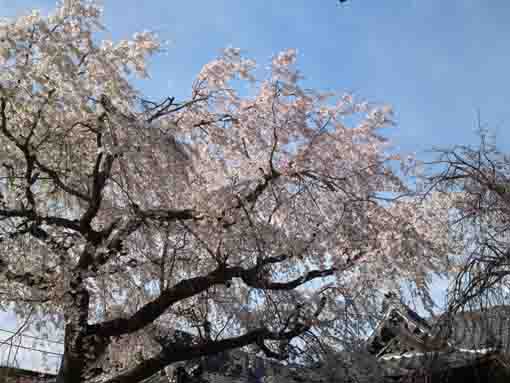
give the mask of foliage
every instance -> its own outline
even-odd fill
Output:
[[[508,277],[510,273],[508,269],[509,249],[509,216],[510,196],[508,187],[510,171],[510,157],[498,149],[493,138],[485,131],[480,130],[480,144],[476,146],[459,145],[452,148],[443,149],[438,152],[438,158],[429,165],[428,181],[435,189],[443,193],[448,193],[451,206],[450,212],[449,237],[452,269],[457,272],[455,283],[450,299],[450,310],[478,310],[490,306],[508,303]]]
[[[260,75],[255,63],[231,48],[203,67],[192,85],[190,99],[180,102],[171,97],[159,102],[147,100],[132,86],[131,74],[147,77],[146,59],[161,49],[156,37],[148,32],[136,34],[132,40],[98,42],[94,33],[101,29],[100,10],[93,2],[70,1],[60,5],[52,16],[42,17],[37,12],[0,24],[0,133],[1,218],[0,299],[4,307],[14,307],[19,315],[65,327],[65,355],[60,380],[73,383],[95,379],[111,382],[137,382],[172,363],[250,345],[277,359],[305,353],[310,339],[319,334],[325,339],[341,340],[352,335],[368,304],[377,300],[379,289],[398,287],[402,278],[414,281],[421,292],[427,294],[427,272],[439,269],[447,238],[433,197],[419,210],[408,189],[392,169],[393,156],[379,130],[391,125],[391,108],[301,87],[301,73],[295,68],[296,50],[285,50],[274,57],[266,74]],[[198,339],[190,343],[161,344],[162,333],[177,328],[193,332]],[[406,198],[382,198],[388,190]]]

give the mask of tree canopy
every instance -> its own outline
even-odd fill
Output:
[[[407,163],[392,152],[380,129],[392,126],[391,108],[360,101],[348,94],[337,94],[301,87],[302,74],[296,68],[297,51],[290,49],[275,55],[266,71],[232,47],[203,67],[191,85],[189,99],[179,101],[172,97],[157,101],[147,99],[133,86],[132,75],[147,77],[147,58],[160,50],[160,43],[151,32],[137,33],[130,41],[99,41],[95,33],[102,28],[100,8],[93,2],[67,1],[46,18],[36,12],[0,24],[0,304],[33,321],[51,322],[65,330],[65,353],[60,375],[61,382],[138,382],[170,364],[249,345],[273,358],[303,357],[318,334],[324,339],[347,340],[383,288],[398,288],[402,280],[410,281],[426,299],[428,272],[438,270],[445,254],[446,232],[437,195],[420,205],[395,170],[395,162]],[[153,341],[176,329],[191,331],[198,339],[190,343],[166,345]]]
[[[450,195],[450,250],[457,273],[449,303],[451,312],[473,309],[477,310],[496,305],[508,304],[508,281],[509,233],[508,219],[510,198],[509,189],[509,172],[510,166],[509,155],[498,148],[495,139],[486,131],[480,130],[480,145],[460,145],[438,150],[437,158],[429,164],[428,183],[441,192]]]

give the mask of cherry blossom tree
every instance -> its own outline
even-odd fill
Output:
[[[392,169],[397,160],[380,130],[392,125],[390,107],[355,101],[355,97],[302,88],[302,75],[296,68],[297,51],[289,49],[276,55],[265,72],[238,50],[230,48],[199,71],[187,100],[148,100],[132,85],[132,74],[147,78],[146,59],[162,48],[154,35],[146,31],[122,42],[98,41],[95,33],[102,28],[100,8],[91,1],[68,1],[46,18],[35,12],[0,24],[0,303],[39,324],[53,323],[65,331],[65,352],[59,378],[61,382],[138,382],[171,364],[249,345],[273,358],[286,359],[306,348],[306,337],[347,335],[366,305],[376,302],[380,289],[398,287],[402,279],[410,281],[426,296],[428,272],[438,270],[445,251],[445,230],[438,220],[433,198],[420,209],[409,190]],[[176,328],[196,334],[190,342],[163,342]],[[392,197],[380,192],[392,190]]]
[[[510,178],[510,156],[498,149],[494,138],[486,131],[480,129],[480,141],[478,145],[458,145],[454,147],[439,150],[436,160],[431,163],[427,176],[429,185],[440,192],[449,194],[451,200],[449,232],[453,269],[457,272],[450,299],[451,312],[466,309],[478,309],[499,304],[507,304],[509,296],[508,292],[510,271],[508,267],[510,252],[509,218],[510,196],[509,182]]]

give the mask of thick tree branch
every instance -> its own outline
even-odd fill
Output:
[[[110,154],[106,155],[104,162],[102,161],[103,153],[99,153],[93,171],[93,180],[92,189],[89,206],[81,218],[80,223],[83,228],[89,229],[91,221],[95,218],[100,208],[103,196],[103,191],[107,181],[110,176],[115,157]]]
[[[250,270],[244,272],[241,276],[243,282],[252,287],[261,289],[272,290],[292,290],[314,279],[321,278],[328,276],[334,275],[338,268],[330,268],[332,269],[320,270],[313,270],[304,275],[293,280],[288,282],[274,282],[264,279],[258,278],[256,274]]]
[[[90,326],[90,332],[102,336],[111,337],[133,332],[138,330],[153,322],[169,308],[175,303],[184,299],[191,297],[204,291],[214,285],[223,284],[232,279],[234,275],[231,268],[223,271],[219,270],[214,271],[205,276],[196,277],[181,281],[172,287],[165,290],[161,293],[159,297],[145,305],[129,318],[119,318]]]
[[[63,191],[67,193],[84,201],[90,202],[90,198],[85,194],[76,189],[69,186],[64,183],[59,176],[58,172],[42,163],[34,156],[34,161],[38,168],[45,173],[52,179],[56,186],[57,186]]]
[[[226,284],[234,278],[238,278],[251,287],[270,290],[291,290],[314,279],[333,275],[337,269],[317,270],[311,271],[304,275],[289,282],[272,282],[260,275],[262,263],[249,269],[238,267],[231,267],[219,268],[204,276],[197,277],[184,280],[162,292],[159,297],[145,305],[129,318],[119,318],[109,321],[96,324],[90,326],[90,333],[105,337],[119,336],[137,331],[153,322],[175,303],[196,295],[215,285]],[[287,257],[269,257],[264,264],[280,262]]]
[[[141,210],[137,209],[136,213],[138,217],[145,219],[150,219],[165,222],[171,222],[181,220],[200,219],[200,215],[192,209],[155,209]]]
[[[38,224],[44,223],[51,226],[55,226],[68,229],[75,231],[80,232],[80,226],[78,221],[64,218],[60,217],[39,215],[32,210],[8,209],[0,209],[0,217],[11,218],[25,218]]]
[[[172,344],[172,347],[165,348],[156,356],[144,361],[134,368],[111,379],[104,383],[137,383],[153,375],[165,367],[173,363],[183,361],[195,359],[205,356],[214,355],[225,351],[240,348],[252,344],[256,344],[262,346],[262,350],[268,353],[268,356],[280,356],[271,351],[265,346],[264,341],[270,340],[275,341],[289,341],[310,329],[310,324],[305,324],[299,323],[292,330],[284,332],[275,332],[265,328],[261,328],[250,331],[243,335],[215,341],[210,341],[192,345],[184,345]],[[320,314],[320,310],[317,310],[315,317]]]

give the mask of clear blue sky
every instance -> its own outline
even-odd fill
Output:
[[[134,32],[146,29],[157,31],[162,39],[171,40],[166,54],[155,58],[151,65],[152,79],[143,83],[143,89],[152,97],[187,96],[193,78],[204,63],[218,55],[222,47],[231,46],[243,48],[246,54],[265,64],[273,54],[284,48],[298,48],[300,57],[299,66],[305,75],[308,86],[332,90],[351,91],[371,101],[390,103],[395,108],[398,125],[391,133],[394,144],[405,151],[420,153],[432,146],[476,142],[474,131],[478,108],[483,122],[496,131],[502,147],[510,136],[507,132],[510,125],[510,79],[508,73],[510,66],[510,0],[352,0],[340,6],[336,0],[254,0],[189,0],[185,1],[165,0],[140,1],[130,0],[105,0],[105,22],[110,36],[116,39],[130,37]],[[0,0],[0,16],[12,16],[38,7],[46,12],[54,7],[54,0]]]

